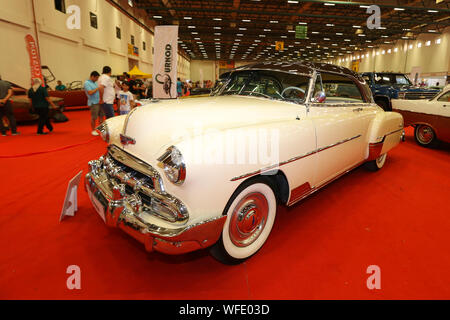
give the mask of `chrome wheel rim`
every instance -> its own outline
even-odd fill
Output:
[[[229,227],[229,235],[233,244],[239,247],[246,247],[253,243],[260,235],[263,230],[267,220],[269,209],[268,202],[264,195],[258,192],[254,192],[247,195],[237,204],[231,215]]]
[[[378,167],[379,168],[383,167],[384,164],[386,159],[387,154],[386,153],[380,156],[376,159],[376,163]]]
[[[425,144],[429,144],[434,138],[434,133],[432,129],[428,126],[420,125],[417,131],[417,132],[416,136],[420,143]]]

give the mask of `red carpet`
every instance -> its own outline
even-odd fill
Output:
[[[358,168],[292,208],[280,208],[271,236],[258,254],[242,265],[226,266],[217,262],[205,251],[179,256],[167,256],[157,253],[146,253],[142,245],[119,230],[107,228],[91,206],[83,188],[79,192],[79,211],[59,224],[59,216],[68,180],[81,170],[85,172],[87,161],[99,157],[106,149],[100,138],[91,139],[88,111],[65,112],[71,121],[55,124],[55,132],[46,136],[35,136],[36,126],[19,126],[20,136],[0,137],[0,156],[20,155],[45,151],[40,154],[15,158],[0,158],[1,177],[0,224],[0,299],[301,299],[450,299],[450,212],[449,208],[450,172],[450,149],[448,145],[436,150],[427,150],[416,145],[409,128],[406,142],[390,153],[384,170],[374,173]],[[366,267],[374,264],[381,267],[381,290],[370,291],[366,286]],[[68,290],[66,268],[73,264],[81,267],[81,290]]]

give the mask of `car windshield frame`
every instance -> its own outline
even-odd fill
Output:
[[[260,97],[273,100],[288,102],[299,104],[306,104],[312,79],[311,75],[286,72],[277,70],[265,69],[247,69],[245,70],[238,70],[231,73],[226,79],[222,79],[220,87],[211,94],[213,96],[217,96],[234,95]],[[257,91],[261,87],[265,86],[266,90],[269,85],[278,89],[271,95]],[[304,89],[296,86],[289,85],[289,80],[292,82],[296,77],[300,78],[297,80],[302,80]],[[288,87],[293,88],[290,96],[283,96]],[[296,92],[303,97],[294,98],[295,92]],[[232,89],[234,85],[236,89],[227,91],[227,89]],[[237,78],[241,75],[241,79]]]

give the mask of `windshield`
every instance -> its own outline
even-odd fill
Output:
[[[251,70],[247,71],[237,71],[232,73],[230,77],[223,84],[213,95],[238,95],[264,97],[265,98],[300,103],[304,103],[308,92],[310,77],[294,74],[276,71],[260,70]]]
[[[401,74],[375,74],[375,82],[376,84],[385,85],[404,85],[411,86],[412,84],[408,78],[405,75]]]

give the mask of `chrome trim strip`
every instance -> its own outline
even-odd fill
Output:
[[[122,134],[125,135],[126,131],[126,130],[128,123],[129,120],[132,115],[138,108],[134,108],[127,114],[126,118],[124,122]]]
[[[287,164],[301,159],[307,157],[311,155],[331,148],[358,138],[362,136],[360,133],[359,135],[340,141],[325,147],[322,147],[306,153],[302,155],[294,157],[285,161],[275,164],[269,166],[249,173],[232,178],[230,181],[235,181],[248,177],[264,172],[270,171],[270,170]]]

